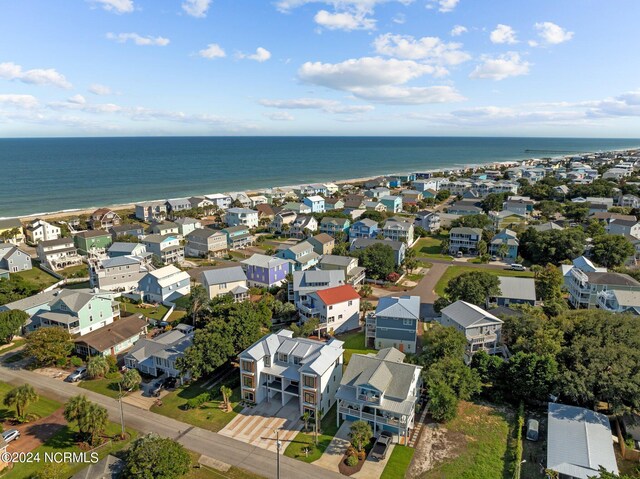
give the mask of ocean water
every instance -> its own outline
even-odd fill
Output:
[[[172,198],[228,191],[235,191],[430,169],[565,154],[640,147],[640,140],[608,139],[434,137],[136,137],[120,138],[0,139],[0,218],[157,199]]]

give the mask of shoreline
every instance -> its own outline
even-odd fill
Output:
[[[483,168],[509,166],[521,164],[529,161],[540,160],[541,158],[530,157],[510,160],[492,161],[481,163],[457,164],[446,167],[433,168],[408,172],[384,173],[362,177],[334,180],[324,180],[312,181],[290,185],[280,185],[247,190],[235,190],[238,192],[242,191],[249,196],[258,195],[266,189],[284,188],[282,189],[294,188],[302,185],[318,183],[332,183],[340,185],[365,182],[383,176],[403,175],[416,172],[431,173],[452,170],[464,170],[472,168]],[[0,217],[0,220],[15,219],[26,222],[36,219],[55,220],[72,216],[89,215],[99,208],[107,208],[116,212],[134,209],[136,204],[158,201],[165,201],[173,198],[160,198],[108,205],[97,205],[24,215]],[[599,151],[603,153],[614,153],[640,150],[640,146],[630,148]],[[186,196],[203,196],[218,193],[231,193],[229,192],[211,192],[201,195],[192,194]],[[555,155],[546,158],[565,158],[570,155]],[[585,155],[597,153],[592,151],[579,153]]]

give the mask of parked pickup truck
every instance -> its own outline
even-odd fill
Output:
[[[392,434],[386,431],[382,431],[379,436],[370,453],[370,456],[378,460],[384,460],[386,456],[388,449],[392,442]]]

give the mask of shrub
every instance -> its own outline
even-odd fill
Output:
[[[76,356],[72,356],[70,359],[71,364],[75,367],[79,367],[83,365],[83,361],[80,357]]]
[[[107,356],[106,355],[106,359],[109,367],[109,372],[116,372],[118,371],[117,360],[115,356],[111,355]]]
[[[397,282],[399,280],[400,276],[397,272],[393,272],[386,276],[387,281],[389,281],[393,283]]]
[[[210,400],[210,396],[209,393],[203,393],[191,399],[190,399],[186,402],[185,407],[187,409],[195,409],[199,407]]]
[[[358,465],[359,460],[357,456],[355,455],[351,455],[347,457],[346,462],[347,466],[352,467],[354,467]]]

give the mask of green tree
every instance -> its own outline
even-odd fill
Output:
[[[524,401],[528,399],[545,400],[552,391],[556,381],[558,373],[558,369],[556,361],[553,357],[546,355],[542,356],[535,353],[530,353],[518,352],[510,358],[505,365],[504,380],[507,393],[517,401]]]
[[[423,345],[421,354],[418,362],[427,368],[432,364],[446,357],[454,357],[463,358],[466,349],[467,341],[465,335],[453,327],[446,327],[436,323],[432,323],[431,325],[423,335]]]
[[[29,384],[24,384],[12,389],[5,395],[3,402],[6,407],[15,407],[16,411],[16,415],[19,420],[24,420],[26,417],[26,410],[30,403],[36,402],[39,398],[39,396],[33,387]]]
[[[69,471],[69,467],[66,463],[48,462],[44,462],[43,467],[39,469],[36,473],[31,476],[30,475],[30,479],[67,479],[70,475]]]
[[[136,369],[128,369],[123,375],[121,379],[121,384],[123,389],[127,391],[131,391],[135,389],[138,389],[141,382],[141,377],[139,373]]]
[[[592,256],[595,261],[605,267],[610,268],[618,267],[624,264],[627,259],[634,254],[635,249],[632,243],[623,236],[619,235],[603,235],[593,239]]]
[[[101,378],[106,376],[109,372],[109,364],[105,356],[100,355],[98,356],[94,356],[90,358],[87,363],[87,376],[92,379]]]
[[[581,228],[568,228],[564,230],[551,230],[539,232],[532,228],[528,228],[520,237],[520,246],[519,250],[521,255],[535,264],[559,264],[566,260],[572,260],[583,253],[585,248],[586,238],[585,234]]]
[[[386,219],[386,215],[383,213],[378,211],[372,210],[367,210],[361,215],[359,219],[370,219],[377,222],[379,224],[383,223]]]
[[[574,220],[574,221],[579,223],[583,222],[588,217],[590,205],[587,203],[569,203],[565,205],[565,216],[570,219]]]
[[[349,243],[348,243],[342,242],[344,243],[336,243],[333,248],[332,253],[334,255],[343,256],[347,256],[349,251]]]
[[[467,400],[480,392],[482,384],[478,372],[474,369],[468,367],[464,362],[463,358],[455,356],[449,355],[432,364],[424,373],[426,383],[429,385],[438,384],[447,384],[455,394],[458,399]]]
[[[148,434],[136,440],[128,451],[125,461],[124,477],[132,479],[171,479],[178,478],[186,474],[190,469],[191,460],[188,452],[180,443],[168,438],[162,438],[153,434]]]
[[[350,429],[349,436],[351,443],[356,449],[358,451],[362,451],[369,442],[373,436],[373,432],[368,422],[361,420],[357,420],[352,423]]]
[[[108,424],[108,414],[106,408],[87,400],[86,396],[81,395],[70,398],[65,404],[64,413],[65,419],[70,422],[76,422],[79,431],[84,438],[89,440],[91,445],[96,445],[98,437],[104,432]]]
[[[192,319],[192,324],[195,326],[198,322],[197,318],[198,314],[203,308],[208,301],[207,290],[201,285],[196,285],[191,288],[191,293],[190,293],[187,311]]]
[[[586,229],[587,236],[591,238],[595,238],[606,234],[606,230],[603,224],[599,221],[594,219],[589,222]]]
[[[490,193],[481,201],[480,206],[486,214],[492,211],[502,211],[502,207],[504,202],[508,195],[505,193]]]
[[[223,407],[226,413],[227,412],[231,412],[232,408],[231,403],[231,397],[233,392],[231,388],[227,386],[224,385],[220,387],[220,394],[222,395],[223,399]]]
[[[456,417],[458,405],[458,399],[452,389],[446,383],[434,383],[429,385],[428,391],[429,399],[429,411],[431,415],[436,421],[443,422],[448,422]]]
[[[595,476],[590,476],[589,479],[637,479],[638,475],[633,475],[623,474],[619,475],[608,471],[600,465],[599,475]]]
[[[30,333],[26,337],[25,351],[26,355],[34,358],[37,363],[41,365],[50,365],[65,360],[71,353],[74,347],[73,342],[69,333],[66,329],[59,327],[41,327]]]
[[[290,328],[293,332],[293,337],[309,337],[312,333],[318,329],[319,325],[319,318],[309,318],[300,325],[293,323],[290,326]]]
[[[405,269],[409,274],[418,267],[419,263],[417,259],[417,254],[415,250],[410,248],[406,250],[404,259],[402,263]]]
[[[562,288],[564,284],[564,279],[561,270],[557,267],[551,264],[548,264],[539,270],[535,282],[537,297],[544,302],[562,299]]]
[[[436,199],[438,202],[442,202],[448,199],[451,195],[451,194],[449,190],[440,190],[436,195]]]
[[[490,385],[494,384],[498,381],[501,369],[505,361],[500,357],[496,355],[489,355],[485,350],[480,350],[472,356],[470,367],[476,371],[477,371],[480,381],[485,385]]]
[[[535,205],[535,209],[540,211],[541,216],[547,219],[553,219],[557,213],[563,213],[563,204],[556,201],[544,200]]]
[[[359,289],[359,295],[363,298],[369,297],[373,294],[373,290],[371,286],[368,284],[363,284]]]
[[[483,240],[479,240],[477,244],[477,251],[478,255],[483,256],[487,254],[488,248],[487,242]]]
[[[308,430],[308,425],[311,418],[311,413],[307,410],[306,409],[302,416],[302,418],[304,425],[304,429],[306,433]]]
[[[484,305],[489,297],[494,297],[500,295],[500,284],[497,276],[483,271],[470,271],[462,274],[448,283],[445,289],[446,297],[452,302],[460,300],[479,306]]]
[[[23,326],[29,318],[29,315],[25,312],[21,310],[8,310],[0,312],[0,343],[6,344],[11,342],[14,336],[19,333]]]
[[[452,227],[461,227],[480,228],[484,228],[489,227],[492,223],[488,216],[484,214],[478,214],[474,215],[467,215],[456,219],[451,223]]]
[[[352,254],[359,258],[360,264],[367,270],[367,276],[376,279],[384,279],[395,270],[395,255],[393,249],[389,245],[382,243],[376,243],[363,249],[357,250]]]

